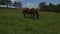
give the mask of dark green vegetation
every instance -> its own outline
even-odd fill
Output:
[[[7,5],[7,8],[9,4],[10,6],[12,3],[12,1],[10,0],[0,0],[0,5]]]
[[[40,19],[35,19],[23,18],[21,10],[17,9],[0,9],[0,34],[60,34],[60,13],[56,13],[48,12],[39,12],[40,15]]]
[[[44,2],[41,2],[39,5],[41,11],[45,11],[48,12],[46,11],[52,12],[56,12],[60,13],[60,4],[55,4],[57,5],[50,3],[48,5]]]

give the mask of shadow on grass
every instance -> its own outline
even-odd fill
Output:
[[[40,18],[35,17],[22,17],[26,19],[31,19],[36,20]]]
[[[27,28],[25,28],[25,31],[33,31],[35,30],[30,27]]]

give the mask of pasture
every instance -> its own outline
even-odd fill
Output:
[[[60,34],[60,13],[46,12],[38,11],[40,16],[40,18],[39,19],[35,19],[25,18],[22,16],[22,11],[19,9],[0,9],[0,34]]]

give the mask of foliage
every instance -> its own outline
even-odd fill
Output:
[[[15,1],[13,5],[14,6],[18,8],[21,8],[22,7],[22,3],[20,2]]]
[[[12,4],[12,1],[10,0],[1,0],[0,3],[2,5],[7,5],[8,8],[8,5]]]
[[[47,3],[43,2],[39,4],[40,10],[45,11],[57,12],[60,12],[60,4],[55,5],[51,3],[48,4],[50,5],[46,5],[46,4]]]

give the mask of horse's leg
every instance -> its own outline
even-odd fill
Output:
[[[29,12],[28,15],[29,18],[31,16]]]
[[[29,14],[27,10],[26,13],[26,17],[29,17]]]
[[[26,17],[26,14],[23,10],[23,16]]]
[[[26,15],[28,18],[29,16],[29,14],[27,10]]]
[[[31,14],[33,15],[33,18],[35,18],[35,13]]]
[[[29,17],[32,18],[32,13],[29,13]]]
[[[39,15],[40,14],[36,13],[38,19],[39,19]]]

